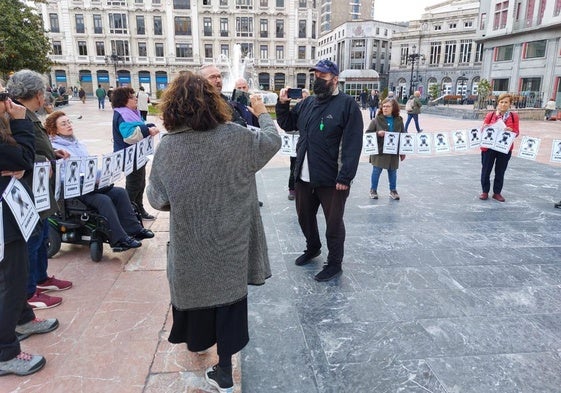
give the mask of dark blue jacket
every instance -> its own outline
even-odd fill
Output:
[[[27,119],[10,120],[10,125],[12,136],[16,141],[18,145],[14,145],[0,141],[0,170],[17,171],[23,170],[32,172],[34,167],[35,157],[34,132],[33,123]],[[4,238],[5,244],[17,240],[22,239],[23,237],[8,205],[2,200]],[[12,177],[0,176],[0,195],[4,192]],[[31,197],[32,194],[26,184],[22,182]]]
[[[112,125],[113,145],[114,152],[124,149],[132,145],[125,143],[122,135],[119,130],[119,124],[125,121],[119,112],[114,111],[114,113]],[[152,122],[147,124],[140,125],[141,131],[144,137],[149,136],[149,127],[153,126]]]
[[[318,100],[316,96],[311,96],[301,101],[291,110],[290,104],[277,102],[276,107],[277,121],[281,128],[287,131],[299,130],[300,134],[297,146],[297,154],[294,174],[296,182],[300,180],[300,175],[304,158],[307,152],[310,176],[310,183],[313,187],[326,186],[334,186],[338,183],[350,185],[356,174],[361,153],[363,132],[363,122],[361,110],[355,100],[347,94],[341,92],[324,100]]]

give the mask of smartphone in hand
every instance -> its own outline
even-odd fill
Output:
[[[300,99],[303,97],[302,94],[302,88],[289,88],[287,92],[287,94],[288,98],[293,99]]]
[[[246,106],[250,106],[250,95],[249,93],[242,90],[237,89],[233,89],[232,96],[231,100],[238,103],[242,104]]]

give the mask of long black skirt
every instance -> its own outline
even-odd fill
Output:
[[[230,356],[238,352],[245,347],[249,341],[248,326],[247,297],[242,300],[227,306],[194,310],[179,310],[172,306],[173,323],[168,341],[173,344],[186,343],[189,350],[193,352],[199,352],[217,344],[217,351],[219,356]]]

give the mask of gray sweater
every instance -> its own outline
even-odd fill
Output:
[[[170,287],[172,304],[182,311],[228,305],[247,297],[247,284],[263,284],[271,274],[264,231],[258,202],[255,175],[280,149],[281,140],[273,121],[267,113],[259,116],[260,132],[255,132],[233,123],[222,124],[214,130],[204,131],[185,130],[171,133],[163,137],[156,151],[147,189],[148,200],[154,209],[170,211],[170,240],[168,250],[167,273]]]

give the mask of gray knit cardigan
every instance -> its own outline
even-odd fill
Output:
[[[223,124],[212,130],[206,131],[187,130],[171,132],[163,137],[155,153],[146,195],[153,208],[170,212],[170,240],[167,252],[167,273],[173,306],[181,310],[190,310],[228,305],[243,299],[247,294],[247,284],[261,285],[271,275],[265,235],[258,202],[255,175],[280,149],[281,139],[273,121],[267,113],[259,116],[260,132],[256,132],[233,123]]]

